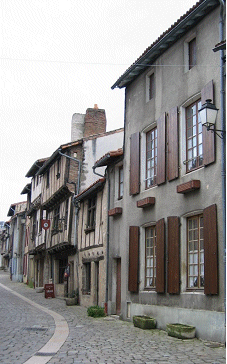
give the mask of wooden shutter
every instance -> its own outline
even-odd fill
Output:
[[[162,220],[157,221],[156,226],[156,292],[160,293],[164,293],[165,291],[165,224],[164,219],[160,219]]]
[[[139,227],[137,226],[130,226],[129,229],[129,269],[128,286],[128,290],[131,292],[138,292],[138,273],[139,253]]]
[[[168,230],[168,293],[177,294],[180,292],[180,260],[179,237],[179,217],[173,216],[167,218]]]
[[[139,193],[140,191],[140,133],[138,132],[131,135],[130,144],[130,195],[134,195]]]
[[[170,110],[169,114],[168,123],[168,168],[167,166],[168,180],[170,181],[175,179],[179,177],[179,161],[178,152],[179,148],[178,141],[178,109],[179,108],[175,107]]]
[[[214,204],[204,209],[203,213],[204,225],[204,294],[218,294],[218,250],[217,227],[217,216],[216,205]]]
[[[165,112],[157,121],[157,184],[159,185],[166,182],[166,176],[165,157],[165,144],[166,146],[165,137]]]
[[[203,159],[204,165],[209,165],[209,164],[214,162],[215,160],[215,134],[212,132],[207,130],[205,126],[203,126]],[[213,81],[211,80],[201,91],[201,104],[203,105],[206,101],[207,99],[211,99],[211,102],[214,103],[214,92]]]

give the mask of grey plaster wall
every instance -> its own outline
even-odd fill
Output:
[[[224,311],[224,283],[222,207],[221,172],[221,139],[216,136],[216,162],[210,165],[186,174],[185,166],[182,162],[186,159],[184,153],[184,125],[185,107],[194,101],[200,98],[202,88],[212,79],[214,83],[215,104],[220,110],[220,81],[219,54],[211,51],[219,41],[219,8],[218,8],[203,19],[199,24],[180,39],[157,60],[154,65],[141,75],[126,88],[126,96],[125,151],[124,158],[124,196],[121,202],[123,213],[119,221],[111,225],[112,233],[117,248],[113,254],[119,254],[122,261],[121,283],[122,287],[122,318],[127,319],[127,302],[131,302],[133,307],[137,305],[136,312],[143,314],[145,305],[159,306],[159,317],[165,314],[166,307],[172,307],[172,313],[180,308],[184,310],[183,320],[189,311],[194,313],[194,310],[208,310],[202,315],[215,320],[217,316],[222,320],[224,316],[216,313]],[[179,162],[179,179],[145,190],[144,182],[141,177],[140,194],[133,196],[129,196],[130,142],[130,135],[139,131],[141,135],[141,154],[143,150],[143,137],[148,126],[154,124],[163,112],[167,113],[176,105],[179,110]],[[186,266],[187,262],[186,253],[186,214],[201,212],[203,209],[213,204],[217,205],[218,234],[219,290],[218,296],[206,296],[201,290],[195,294],[186,290]],[[163,218],[167,221],[167,216],[180,216],[180,256],[181,282],[179,295],[159,294],[155,292],[148,292],[144,290],[145,240],[145,225]],[[139,294],[131,294],[128,290],[128,254],[129,226],[140,226],[140,245]],[[196,36],[197,48],[197,65],[190,70],[186,70],[184,49],[185,45],[193,36]],[[201,187],[199,191],[186,195],[176,194],[176,186],[193,179],[201,180]],[[146,96],[146,77],[153,69],[155,73],[155,97],[147,103]],[[135,206],[137,201],[150,196],[155,197],[156,201],[154,206],[147,209],[139,209]],[[216,331],[208,335],[210,339],[223,339],[224,327],[220,335],[216,335]],[[198,331],[202,332],[203,319],[200,320]],[[217,129],[221,129],[219,112],[217,122]],[[112,200],[112,208],[119,205],[117,201]],[[144,166],[141,162],[141,176],[143,176]],[[189,319],[194,322],[192,313]]]

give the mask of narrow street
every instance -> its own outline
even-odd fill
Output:
[[[112,317],[94,319],[87,316],[86,309],[79,306],[68,307],[63,299],[45,299],[43,293],[38,293],[22,283],[14,283],[10,281],[9,274],[1,271],[0,276],[0,322],[1,326],[0,339],[0,363],[7,364],[15,363],[19,364],[26,363],[30,364],[59,363],[65,364],[82,363],[97,363],[101,364],[108,363],[135,363],[140,364],[145,363],[149,364],[156,363],[160,364],[169,363],[175,364],[180,363],[188,364],[213,363],[211,364],[225,363],[225,347],[216,343],[205,342],[197,339],[189,340],[179,340],[168,336],[165,331],[157,330],[142,330],[134,327],[131,322],[124,322]]]

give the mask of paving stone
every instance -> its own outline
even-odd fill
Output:
[[[63,316],[69,325],[69,335],[60,350],[49,360],[49,364],[122,364],[182,364],[202,364],[206,363],[217,364],[226,364],[224,346],[219,347],[197,339],[189,340],[179,340],[168,336],[166,332],[159,330],[142,330],[134,327],[132,323],[119,320],[95,319],[87,316],[87,309],[79,306],[66,306],[65,301],[61,299],[45,299],[43,293],[37,294],[34,290],[23,284],[11,282],[7,273],[0,273],[0,283],[21,294],[34,302]],[[1,356],[0,363],[22,364],[45,345],[54,333],[55,323],[50,315],[36,309],[0,286],[0,325],[5,328],[0,333],[0,348]],[[45,330],[38,330],[44,328]]]

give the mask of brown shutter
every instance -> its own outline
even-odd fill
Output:
[[[203,213],[204,225],[204,294],[218,294],[218,250],[217,227],[217,216],[216,205],[214,204],[204,209]]]
[[[173,216],[167,218],[168,230],[168,293],[177,294],[180,292],[180,268],[179,235],[179,217]]]
[[[128,290],[132,292],[138,292],[138,273],[139,253],[139,227],[137,226],[130,226],[129,229],[129,269],[128,286]]]
[[[163,183],[165,183],[166,179],[165,157],[165,144],[166,146],[165,139],[165,112],[157,121],[157,184],[159,185]]]
[[[179,168],[178,147],[178,109],[179,108],[175,107],[170,110],[169,114],[168,123],[168,173],[168,180],[170,181],[175,179],[178,178],[179,174]]]
[[[139,193],[140,191],[140,133],[138,132],[131,135],[130,146],[130,195],[134,195]]]
[[[165,224],[164,219],[160,219],[162,220],[157,221],[156,226],[156,292],[160,293],[164,293],[165,291]]]
[[[209,164],[214,162],[215,160],[215,134],[212,132],[207,130],[205,126],[203,126],[203,159],[204,165],[209,165]],[[203,105],[206,101],[207,99],[211,99],[212,104],[214,101],[214,92],[213,81],[211,80],[201,91],[201,104]]]

